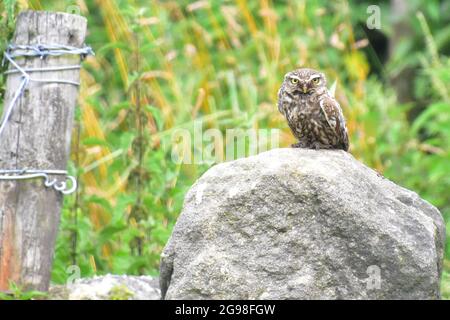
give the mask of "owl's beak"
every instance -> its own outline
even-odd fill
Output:
[[[306,85],[303,85],[302,87],[302,91],[304,94],[308,93],[308,89]]]

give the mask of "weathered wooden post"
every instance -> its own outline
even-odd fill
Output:
[[[23,70],[29,70],[32,78],[19,98],[0,137],[0,169],[10,169],[65,170],[69,155],[74,112],[78,94],[79,70],[80,54],[67,54],[36,56],[25,56],[29,49],[22,49],[25,57],[14,59]],[[63,198],[63,194],[54,189],[44,186],[44,179],[36,179],[0,181],[0,290],[8,290],[10,280],[22,286],[27,290],[31,289],[44,291],[48,290],[55,244]],[[86,19],[80,16],[62,13],[26,11],[18,16],[12,44],[19,46],[33,46],[51,44],[80,48],[84,46],[87,23]],[[16,69],[8,74],[4,107],[9,105],[23,80],[23,74]],[[60,82],[44,80],[46,79],[64,79]],[[70,69],[62,66],[76,66]],[[45,69],[45,72],[32,69]],[[14,69],[10,62],[10,70]]]

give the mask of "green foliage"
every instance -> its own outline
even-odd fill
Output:
[[[3,52],[6,48],[8,39],[11,38],[14,27],[15,10],[16,6],[16,0],[6,0],[1,2],[0,3],[0,52]],[[1,71],[0,80],[0,96],[3,97],[4,93],[4,85],[5,79],[3,73],[6,67],[0,64],[0,73]]]
[[[404,128],[399,134],[399,140],[404,144],[397,154],[398,160],[387,168],[386,174],[410,189],[415,190],[423,197],[439,208],[447,222],[447,230],[450,225],[450,203],[448,195],[450,188],[450,88],[450,57],[439,57],[437,47],[423,15],[418,14],[417,18],[421,24],[427,47],[426,53],[418,53],[422,66],[421,74],[417,82],[426,82],[428,96],[433,98],[418,116],[413,120],[411,125]],[[446,258],[450,258],[450,246],[446,246]],[[450,236],[447,232],[447,243],[450,243]]]
[[[449,151],[450,129],[449,108],[450,58],[444,55],[450,50],[450,25],[441,1],[408,1],[412,13],[406,21],[413,33],[398,43],[380,78],[370,73],[368,58],[374,52],[370,46],[361,51],[359,39],[366,36],[359,24],[367,19],[367,4],[357,1],[203,1],[46,1],[28,1],[28,8],[63,11],[70,5],[79,4],[81,13],[88,18],[89,32],[86,42],[95,48],[96,56],[88,58],[84,64],[76,129],[73,135],[72,160],[68,169],[78,177],[80,186],[76,196],[65,198],[52,278],[55,283],[63,283],[76,276],[71,265],[77,266],[82,277],[105,273],[158,274],[160,253],[171,233],[187,190],[211,164],[179,165],[171,160],[172,132],[181,128],[194,132],[194,121],[203,120],[203,129],[215,128],[223,131],[232,128],[282,128],[280,146],[287,146],[294,141],[285,122],[275,109],[276,94],[284,73],[299,66],[309,66],[321,69],[327,74],[330,84],[337,80],[336,96],[344,109],[351,137],[351,153],[395,182],[415,191],[440,209],[450,228],[450,166]],[[415,102],[400,105],[388,80],[407,68],[414,68],[412,93]],[[1,39],[10,38],[14,19],[11,13],[23,8],[23,2],[5,1],[0,18]],[[381,4],[382,31],[389,36],[394,32],[388,1]],[[446,260],[442,286],[443,297],[449,298],[449,260]],[[445,256],[450,259],[450,245]]]
[[[0,292],[0,300],[29,300],[44,299],[47,297],[47,293],[45,292],[38,291],[34,290],[25,290],[21,287],[14,283],[15,282],[10,281],[9,286],[9,291],[8,293]]]
[[[125,285],[115,285],[111,290],[109,294],[109,300],[128,300],[132,298],[133,296],[133,292],[128,289]]]
[[[450,300],[450,273],[444,270],[441,283],[441,288],[442,298],[448,300]]]

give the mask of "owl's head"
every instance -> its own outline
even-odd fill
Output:
[[[285,83],[284,88],[292,94],[297,95],[305,95],[314,93],[326,89],[326,79],[324,74],[318,71],[312,69],[306,68],[300,68],[302,69],[297,69],[286,74],[284,80]]]

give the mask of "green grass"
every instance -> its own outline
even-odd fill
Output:
[[[442,298],[448,300],[450,300],[450,273],[446,271],[444,271],[442,276],[441,289]]]

